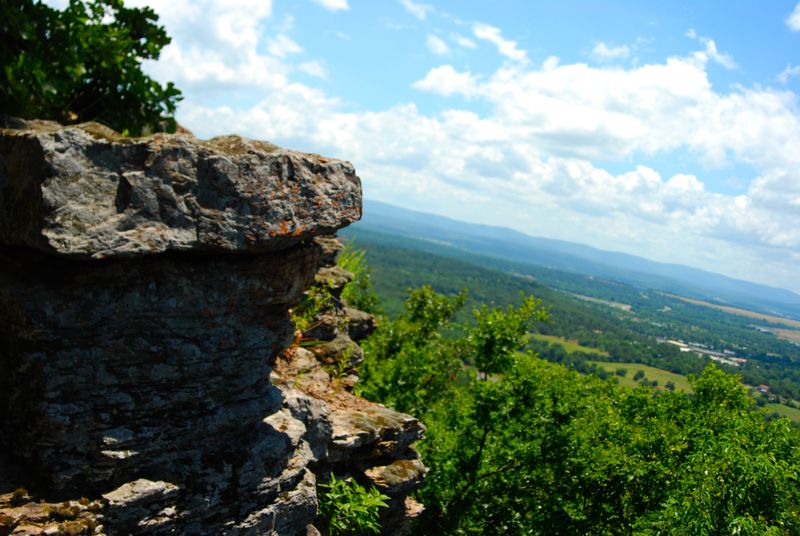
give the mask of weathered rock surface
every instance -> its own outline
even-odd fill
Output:
[[[331,294],[326,306],[318,312],[310,328],[302,333],[300,344],[308,344],[307,348],[295,346],[287,350],[278,358],[272,380],[284,394],[284,407],[306,425],[306,439],[315,455],[314,470],[320,480],[327,481],[332,473],[341,478],[354,478],[363,485],[376,487],[389,497],[389,507],[381,512],[385,534],[406,534],[410,528],[410,521],[422,512],[423,507],[408,496],[421,484],[427,472],[412,444],[423,436],[425,428],[416,418],[354,396],[350,390],[357,378],[354,374],[364,352],[351,338],[350,333],[363,337],[375,330],[375,320],[371,315],[348,307],[341,299],[342,289],[351,279],[350,274],[334,266],[342,245],[324,237],[315,241],[323,248],[321,267],[315,278],[316,284]]]
[[[360,185],[349,163],[287,151],[234,136],[204,142],[185,135],[161,135],[127,141],[96,125],[63,128],[53,124],[32,122],[23,130],[0,129],[0,494],[22,485],[31,490],[32,500],[14,505],[0,497],[0,526],[24,535],[72,529],[71,534],[306,534],[317,512],[316,474],[329,458],[341,408],[299,390],[282,392],[269,382],[274,360],[295,337],[289,313],[326,259],[335,258],[331,239],[309,240],[356,220],[360,215]],[[313,356],[314,375],[324,382],[332,381]],[[67,513],[32,506],[66,502]]]
[[[352,166],[347,162],[280,149],[272,145],[235,136],[227,136],[201,141],[188,135],[155,135],[147,138],[125,139],[98,124],[86,124],[65,128],[53,123],[32,122],[29,129],[0,129],[0,241],[80,258],[129,257],[170,251],[251,252],[283,249],[317,235],[331,232],[361,218],[361,188]]]

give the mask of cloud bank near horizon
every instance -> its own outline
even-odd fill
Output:
[[[737,69],[737,62],[710,38],[690,34],[685,53],[649,62],[634,61],[638,43],[593,42],[584,62],[563,62],[555,55],[537,61],[501,28],[479,21],[455,21],[442,17],[422,36],[419,48],[439,63],[409,79],[406,97],[383,109],[364,109],[317,86],[303,74],[323,80],[332,75],[324,57],[311,57],[295,29],[302,21],[274,16],[272,3],[261,0],[139,1],[155,8],[174,41],[148,69],[160,80],[173,80],[187,95],[177,118],[202,137],[233,131],[297,148],[349,159],[358,167],[368,197],[473,221],[506,225],[534,234],[582,242],[662,260],[669,260],[800,291],[800,281],[795,268],[800,260],[800,123],[797,95],[784,87],[736,86],[724,92],[711,85],[709,68]],[[712,188],[704,175],[733,166],[747,170],[751,177],[736,193]],[[417,24],[431,24],[440,12],[427,4],[403,1],[401,8]],[[494,54],[495,66],[489,70],[459,67],[455,54]],[[350,15],[355,8],[340,0],[320,0],[310,5]],[[434,97],[447,103],[442,110],[427,111],[416,100]],[[669,159],[685,162],[684,170],[660,164]],[[800,4],[785,22],[792,29]]]

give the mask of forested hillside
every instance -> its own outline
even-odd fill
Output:
[[[550,309],[551,321],[536,325],[535,332],[574,341],[603,353],[593,354],[566,351],[562,345],[532,339],[529,346],[548,360],[565,363],[583,372],[598,370],[589,363],[596,360],[624,363],[641,363],[684,375],[701,371],[709,360],[709,356],[685,351],[665,340],[690,341],[698,345],[697,350],[738,357],[737,365],[718,363],[723,370],[741,375],[745,384],[754,387],[767,384],[768,392],[758,395],[759,403],[781,402],[792,406],[800,397],[800,347],[754,326],[758,323],[769,328],[768,323],[691,303],[660,292],[646,291],[618,282],[441,248],[435,244],[391,235],[360,230],[349,230],[344,234],[354,240],[354,246],[366,248],[366,259],[373,272],[372,279],[386,314],[393,316],[401,312],[407,289],[429,284],[438,292],[452,294],[468,288],[466,308],[456,317],[460,321],[469,320],[468,310],[480,304],[502,305],[519,303],[519,292],[536,295]],[[436,256],[432,250],[458,257]]]

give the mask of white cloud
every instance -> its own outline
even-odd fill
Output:
[[[473,49],[477,47],[477,44],[472,40],[459,34],[451,34],[451,39],[461,47],[466,48]]]
[[[427,48],[434,54],[439,55],[445,55],[449,52],[449,48],[447,44],[440,38],[434,35],[429,35],[427,39],[426,44]]]
[[[692,40],[698,41],[704,46],[704,50],[695,52],[693,56],[699,62],[705,63],[709,60],[713,61],[728,69],[736,69],[738,67],[735,61],[729,54],[719,51],[714,40],[703,36],[699,36],[694,29],[690,29],[684,34]]]
[[[800,3],[798,3],[793,10],[787,17],[785,21],[788,27],[793,31],[800,31]]]
[[[483,23],[475,23],[473,26],[473,33],[476,38],[487,41],[496,45],[500,54],[509,58],[523,63],[527,61],[527,55],[525,51],[518,48],[516,42],[503,38],[500,29]]]
[[[481,101],[480,114],[462,108],[458,99],[444,112],[427,115],[410,102],[375,111],[355,110],[323,92],[292,80],[298,70],[316,77],[325,73],[323,63],[300,56],[296,66],[259,48],[259,41],[286,36],[269,25],[270,5],[260,0],[161,1],[155,7],[173,39],[158,62],[146,68],[162,80],[174,80],[188,96],[179,109],[178,120],[202,137],[234,131],[299,149],[349,159],[358,167],[368,197],[447,213],[452,216],[524,229],[531,233],[584,242],[678,262],[690,262],[736,276],[754,277],[800,289],[795,263],[800,262],[800,142],[800,116],[795,93],[760,87],[717,91],[709,81],[707,68],[720,52],[702,40],[700,51],[644,65],[613,67],[561,62],[555,56],[534,67],[515,43],[503,39],[498,29],[475,25],[475,37],[494,43],[504,56],[514,59],[491,73],[475,73],[445,64],[430,70],[412,87],[446,97],[458,96]],[[703,169],[691,167],[666,175],[657,164],[659,157],[692,162],[686,155],[718,167],[733,162],[751,169],[754,179],[737,195],[714,194],[704,182]],[[302,47],[287,37],[295,46],[276,50],[285,54]],[[240,92],[247,92],[248,99],[236,99]]]
[[[268,50],[271,54],[280,58],[284,58],[288,55],[295,54],[302,52],[302,48],[295,42],[291,39],[282,34],[279,35],[268,43]]]
[[[475,93],[477,89],[477,78],[469,72],[457,72],[451,65],[444,65],[430,70],[424,78],[414,83],[412,87],[419,90],[430,92],[445,96],[450,96],[455,94],[459,94],[463,96],[469,96]]]
[[[596,60],[602,62],[607,62],[622,59],[627,59],[631,54],[630,46],[622,45],[616,46],[612,45],[610,46],[603,42],[598,42],[591,51],[590,55]]]
[[[434,8],[430,5],[421,3],[414,2],[411,0],[400,0],[400,2],[407,11],[417,18],[421,20],[425,20],[427,15],[433,12]]]
[[[800,65],[796,66],[789,65],[777,76],[777,80],[784,84],[787,83],[790,77],[800,75]]]
[[[327,72],[323,65],[318,61],[310,61],[302,63],[298,66],[299,70],[311,76],[323,79],[327,79]]]
[[[314,0],[314,2],[328,10],[332,11],[343,10],[348,10],[351,8],[346,0]]]
[[[700,41],[704,44],[705,48],[703,52],[698,52],[694,55],[703,61],[710,59],[721,65],[727,69],[736,69],[737,65],[731,56],[725,53],[719,52],[715,42],[708,38],[701,38]]]

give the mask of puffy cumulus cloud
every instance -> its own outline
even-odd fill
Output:
[[[627,59],[631,54],[631,50],[629,46],[625,45],[620,45],[616,46],[607,44],[603,42],[598,42],[593,48],[589,55],[597,61],[603,62],[607,62],[622,59]]]
[[[162,50],[161,57],[157,62],[148,62],[145,67],[155,78],[174,81],[188,96],[215,93],[219,90],[242,90],[251,88],[280,87],[288,83],[287,76],[292,69],[277,57],[259,53],[258,46],[265,37],[265,22],[270,21],[272,6],[270,0],[128,0],[127,4],[138,7],[147,5],[153,8],[159,16],[159,22],[165,26],[173,41]]]
[[[424,78],[416,82],[411,86],[416,89],[430,92],[445,96],[450,96],[456,94],[468,97],[476,93],[477,89],[477,77],[468,72],[459,72],[449,65],[444,65],[430,70]]]
[[[260,35],[259,25],[261,20],[271,15],[272,5],[271,0],[236,0],[232,1],[214,0],[128,0],[126,4],[137,7],[150,6],[159,14],[159,22],[167,27],[174,43],[180,43],[181,48],[221,49],[225,52],[257,47]]]
[[[793,10],[787,17],[785,21],[788,27],[793,31],[800,31],[800,3],[798,3]]]
[[[482,113],[464,109],[462,100],[454,100],[451,108],[431,115],[408,102],[378,111],[356,110],[323,92],[292,80],[298,70],[316,77],[325,71],[298,52],[298,68],[258,45],[291,32],[271,19],[268,2],[207,0],[202,3],[174,1],[159,3],[157,9],[174,40],[153,70],[191,90],[179,111],[179,121],[203,137],[233,131],[300,149],[334,155],[354,161],[369,197],[490,224],[503,224],[538,234],[642,254],[657,259],[688,263],[734,275],[800,288],[795,269],[800,252],[800,133],[797,99],[795,93],[760,87],[717,92],[708,79],[707,67],[716,60],[707,41],[700,50],[660,62],[626,67],[590,66],[582,63],[562,64],[555,56],[534,67],[515,43],[505,40],[499,29],[475,24],[475,37],[495,44],[510,61],[490,73],[475,73],[444,64],[429,71],[412,85],[416,90],[480,101]],[[664,175],[656,166],[636,162],[688,152],[712,167],[732,162],[751,166],[756,178],[737,196],[716,193],[704,184],[702,168]],[[210,89],[235,89],[252,88],[259,98],[243,101],[227,98],[227,105],[193,96]],[[209,12],[227,16],[217,21]]]
[[[351,9],[347,1],[347,0],[314,0],[314,2],[331,11],[346,10]]]
[[[445,55],[449,52],[449,48],[447,44],[440,38],[434,35],[430,35],[427,37],[426,44],[427,48],[434,54],[439,55]]]
[[[522,63],[527,62],[527,53],[518,47],[515,41],[506,39],[503,37],[500,29],[484,23],[475,23],[472,28],[474,36],[479,39],[492,43],[496,46],[500,54],[511,59]]]
[[[629,68],[596,68],[581,64],[560,65],[557,58],[548,58],[539,69],[507,65],[485,78],[445,65],[432,70],[413,87],[443,95],[459,95],[486,100],[494,111],[485,117],[452,109],[436,118],[453,154],[429,165],[428,173],[447,168],[447,175],[436,174],[448,187],[473,191],[517,207],[507,213],[519,220],[520,211],[567,214],[595,228],[599,220],[609,220],[615,237],[625,222],[628,251],[648,254],[654,258],[697,263],[710,244],[733,255],[699,263],[706,268],[749,278],[775,270],[761,280],[800,289],[800,285],[785,261],[788,255],[800,255],[800,174],[800,153],[791,149],[800,145],[800,118],[797,114],[797,98],[792,92],[763,88],[737,88],[725,95],[714,90],[707,76],[706,67],[713,58],[692,53],[684,57],[669,57],[665,62]],[[709,191],[702,182],[702,169],[665,177],[651,167],[636,164],[630,171],[613,174],[602,167],[604,160],[635,161],[641,155],[666,155],[686,150],[711,167],[733,162],[751,165],[757,175],[743,195],[725,195]],[[590,238],[563,231],[569,226],[536,226],[540,233],[584,241]],[[593,236],[593,244],[620,248],[605,236]],[[672,236],[659,250],[652,245],[655,236]],[[761,262],[760,271],[747,271]]]
[[[400,0],[401,5],[410,13],[417,18],[421,20],[425,20],[428,14],[433,12],[434,8],[430,5],[422,3],[418,3],[411,0]]]

